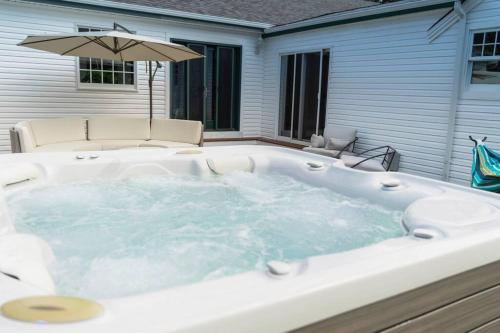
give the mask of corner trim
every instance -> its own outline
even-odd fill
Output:
[[[482,2],[482,0],[469,0],[462,4],[460,0],[456,0],[452,10],[449,12],[431,27],[428,31],[428,38],[430,43],[431,43],[438,38],[460,20],[464,18],[464,16]]]

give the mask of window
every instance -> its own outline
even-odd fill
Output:
[[[241,46],[219,45],[210,43],[173,40],[174,43],[182,44],[203,55],[204,58],[174,63],[171,66],[171,118],[179,119],[198,120],[202,122],[206,131],[239,131],[239,123],[241,68]]]
[[[94,87],[98,86],[123,87],[135,87],[135,63],[132,61],[124,61],[110,60],[95,58],[79,57],[79,81],[81,87]],[[78,27],[78,32],[88,32],[103,31],[106,29],[82,27]]]
[[[483,32],[477,32],[473,34],[473,39],[472,48],[469,60],[471,64],[471,84],[500,84],[500,31],[487,31]]]
[[[279,126],[279,136],[289,138],[293,140],[309,140],[313,134],[322,134],[325,126],[326,107],[330,53],[328,49],[315,52],[289,54],[281,56],[281,84],[280,103]]]

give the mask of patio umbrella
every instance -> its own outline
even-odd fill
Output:
[[[176,62],[193,59],[201,58],[203,56],[185,46],[131,33],[129,30],[114,22],[114,29],[107,31],[88,32],[65,34],[39,35],[29,36],[17,45],[67,56],[73,56],[125,61],[147,61],[149,74],[149,86],[150,120],[152,117],[153,110],[152,99],[152,87],[155,75],[158,69],[162,67],[159,61],[169,61]],[[153,71],[152,61],[156,62],[156,69]]]

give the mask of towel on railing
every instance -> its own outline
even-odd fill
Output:
[[[476,146],[473,149],[472,177],[471,182],[471,187],[494,192],[500,193],[500,154],[486,147],[482,141],[478,141]]]

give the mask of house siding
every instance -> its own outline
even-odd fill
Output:
[[[120,23],[136,33],[166,40],[173,38],[187,39],[218,43],[242,45],[242,74],[240,118],[240,130],[244,136],[260,136],[260,117],[262,89],[262,55],[257,52],[259,34],[244,29],[208,26],[200,23],[185,23],[174,21],[158,20],[115,14],[5,1],[0,2],[0,153],[10,152],[10,143],[8,130],[16,123],[26,119],[67,116],[82,116],[98,114],[135,115],[147,115],[149,111],[149,102],[148,77],[144,62],[137,62],[137,91],[85,90],[77,88],[77,65],[75,57],[64,57],[17,46],[28,34],[59,33],[73,33],[78,25],[102,27],[111,27],[114,21]],[[158,73],[154,83],[154,115],[169,115],[169,66],[165,66]]]
[[[450,172],[450,181],[462,184],[466,184],[470,182],[470,171],[472,160],[472,156],[471,152],[473,144],[467,137],[471,135],[476,138],[488,137],[487,145],[494,150],[500,151],[500,88],[497,94],[493,94],[487,100],[483,96],[475,98],[468,95],[467,88],[463,85],[458,102],[451,163]],[[495,29],[500,30],[500,1],[496,0],[484,0],[468,14],[467,23],[467,31],[479,29]],[[465,56],[469,56],[470,48],[466,43],[466,52]],[[464,81],[470,80],[469,75],[464,75]],[[464,62],[468,61],[464,58]]]
[[[401,154],[400,171],[441,179],[443,173],[448,119],[452,95],[457,37],[457,28],[453,27],[431,45],[427,39],[427,29],[443,15],[446,9],[321,29],[266,39],[265,58],[264,94],[262,116],[262,131],[265,136],[276,137],[279,103],[280,69],[280,53],[331,48],[327,110],[327,123],[357,128],[360,139],[358,149],[367,149],[388,144],[396,148]]]

